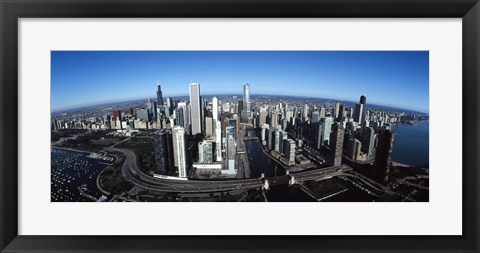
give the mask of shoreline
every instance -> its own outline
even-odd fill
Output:
[[[91,154],[96,152],[94,152],[81,150],[70,148],[63,147],[59,147],[54,145],[51,145],[51,148],[54,148],[64,150],[76,152],[82,153],[86,153]]]

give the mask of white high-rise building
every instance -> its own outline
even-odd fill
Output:
[[[214,123],[217,119],[218,121],[218,115],[219,117],[218,110],[218,99],[215,97],[213,97],[212,102],[212,111]]]
[[[202,132],[202,120],[201,115],[202,115],[201,111],[200,96],[200,84],[196,83],[191,83],[189,87],[190,104],[191,108],[191,127],[192,133],[190,134],[194,135]]]
[[[179,126],[175,126],[173,129],[172,133],[174,157],[174,162],[175,166],[178,168],[179,173],[179,177],[183,178],[187,178],[187,173],[186,150],[186,143],[185,132],[184,128]]]
[[[307,104],[305,104],[303,114],[304,119],[305,121],[308,117],[309,113],[309,108]]]

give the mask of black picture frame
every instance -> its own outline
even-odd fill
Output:
[[[185,252],[194,251],[209,252],[242,251],[261,252],[436,252],[479,252],[479,210],[478,135],[479,109],[480,29],[480,5],[477,0],[262,0],[255,1],[251,0],[122,0],[118,1],[94,0],[0,0],[1,33],[0,92],[0,181],[0,252],[7,252],[170,252]],[[259,17],[263,18],[284,17],[337,17],[402,18],[406,17],[433,18],[462,18],[463,68],[462,100],[463,154],[462,168],[463,178],[463,236],[457,236],[24,236],[18,235],[18,174],[18,90],[18,18],[53,18],[55,17],[106,17],[110,18],[125,17],[241,17],[248,18]]]

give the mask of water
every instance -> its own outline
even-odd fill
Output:
[[[51,148],[51,202],[90,202],[95,200],[80,195],[79,187],[81,187],[84,192],[96,198],[103,196],[101,192],[96,185],[96,180],[100,172],[107,167],[110,163],[103,160],[95,159],[87,157],[89,153],[61,149],[55,148]]]
[[[269,158],[262,150],[259,141],[246,141],[249,158],[250,156],[252,167],[251,165],[253,176],[256,177],[264,173],[266,177],[272,177],[276,175],[285,175],[285,170]],[[317,201],[302,190],[295,187],[290,187],[287,185],[281,185],[279,186],[273,186],[265,193],[269,202],[310,202]],[[353,201],[360,202],[368,202],[373,200],[374,198],[369,195],[350,183],[342,180],[343,184],[348,187],[348,190],[330,198],[324,200],[322,201],[335,202],[349,202]],[[254,131],[249,131],[248,136],[254,136]]]
[[[264,154],[262,150],[258,141],[247,141],[246,144],[248,150],[248,154],[250,158],[252,166],[252,171],[253,177],[260,177],[263,172],[266,177],[272,177],[280,175],[285,175],[285,170],[279,165]]]
[[[396,124],[392,125],[392,130],[396,133],[395,135],[392,154],[392,161],[414,166],[419,165],[423,166],[429,164],[429,121],[418,121],[416,125],[402,124]]]

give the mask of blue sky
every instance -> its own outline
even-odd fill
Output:
[[[260,94],[304,96],[355,101],[363,94],[367,95],[367,103],[391,106],[425,112],[429,112],[429,51],[51,51],[51,104],[52,110],[68,109],[76,106],[150,97],[155,97],[157,79],[161,84],[164,97],[171,96],[188,95],[188,85],[191,81],[200,83],[202,95],[219,94],[241,94],[243,83],[250,83],[252,95]]]

